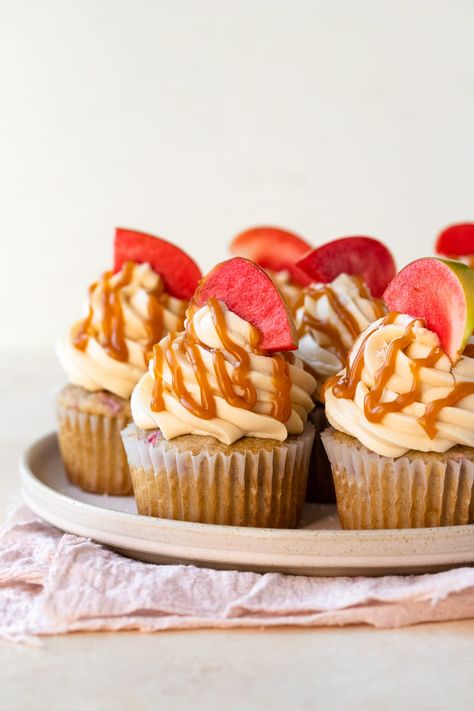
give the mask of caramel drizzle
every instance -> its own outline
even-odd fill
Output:
[[[422,358],[411,359],[410,366],[413,377],[412,386],[408,392],[400,394],[392,401],[382,402],[383,395],[387,384],[395,371],[397,356],[413,343],[416,339],[414,331],[416,320],[412,320],[407,326],[403,334],[392,341],[388,347],[383,364],[374,375],[375,385],[364,397],[364,414],[369,422],[378,423],[390,412],[397,412],[418,401],[421,394],[420,370],[425,367],[433,367],[444,353],[438,346],[432,348],[428,355]],[[324,391],[332,387],[335,397],[343,399],[353,399],[364,368],[364,354],[366,341],[374,331],[370,331],[362,342],[351,365],[346,368],[347,376],[337,375],[329,379],[324,386]],[[455,405],[469,395],[474,394],[474,382],[464,382],[456,384],[448,396],[433,401],[427,405],[423,416],[417,420],[431,440],[437,435],[436,417],[444,407]],[[398,314],[390,313],[381,321],[383,326],[394,322]]]
[[[428,404],[424,415],[418,420],[430,439],[432,439],[437,435],[436,419],[440,411],[445,407],[450,407],[456,405],[467,396],[474,394],[474,382],[462,382],[456,384],[451,392],[446,397],[435,400]]]
[[[338,319],[349,333],[353,342],[361,332],[358,321],[342,303],[330,285],[323,284],[306,288],[295,306],[295,312],[304,305],[305,296],[309,295],[316,303],[325,296]],[[298,331],[299,340],[306,334],[315,331],[319,331],[327,336],[336,354],[343,363],[346,358],[349,350],[344,343],[339,328],[327,320],[318,319],[304,311]],[[373,299],[363,279],[359,277],[350,277],[356,281],[361,298],[368,299],[374,303],[375,321],[386,313],[382,300]]]
[[[89,288],[89,312],[74,340],[74,345],[78,350],[85,351],[90,337],[96,338],[108,355],[116,360],[123,362],[128,359],[128,348],[126,343],[124,319],[120,291],[131,282],[135,266],[134,262],[126,262],[122,268],[122,275],[115,285],[111,285],[111,278],[115,275],[110,271],[104,273],[99,281],[92,284]],[[148,315],[144,322],[148,337],[146,349],[150,349],[164,334],[164,320],[163,315],[167,300],[161,281],[156,290],[148,294]],[[91,301],[96,289],[102,286],[102,298],[103,318],[97,327],[93,324],[95,312]],[[180,317],[178,327],[182,328],[185,320]]]
[[[257,391],[250,379],[250,354],[227,335],[225,316],[217,299],[210,298],[208,304],[217,334],[223,346],[223,350],[209,348],[198,339],[193,328],[192,319],[188,319],[185,332],[177,335],[171,335],[165,349],[165,359],[171,373],[172,388],[181,405],[198,418],[207,420],[216,417],[217,412],[215,395],[223,397],[230,406],[252,410],[257,401]],[[282,355],[271,356],[274,366],[272,381],[276,393],[271,405],[271,415],[279,421],[286,422],[291,416],[292,408],[290,395],[291,387],[291,379],[289,373],[289,364]],[[151,404],[152,411],[159,412],[165,409],[163,393],[163,357],[160,344],[155,344],[154,349],[154,383]],[[200,391],[200,403],[195,399],[187,389],[179,360],[178,353],[191,364]],[[206,372],[200,349],[204,349],[212,354],[214,372],[218,389],[214,392]],[[253,351],[259,353],[260,334],[254,328],[252,332],[251,345]],[[233,367],[230,376],[225,366],[229,359]],[[242,394],[235,391],[236,386]]]

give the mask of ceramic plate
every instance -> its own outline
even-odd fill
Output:
[[[214,568],[280,572],[315,576],[336,575],[373,575],[428,572],[474,563],[474,525],[438,528],[373,531],[340,531],[336,507],[328,505],[306,505],[301,526],[298,530],[261,529],[190,523],[141,516],[137,514],[133,497],[112,497],[85,493],[68,482],[62,465],[55,433],[51,433],[31,445],[25,453],[21,463],[23,490],[27,503],[38,515],[64,531],[90,538],[113,548],[128,556],[151,562],[164,563],[187,563]]]

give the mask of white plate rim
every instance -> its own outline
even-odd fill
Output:
[[[77,500],[48,486],[34,472],[36,460],[58,446],[56,432],[50,432],[29,445],[21,458],[20,467],[23,491],[26,502],[38,515],[59,528],[73,534],[87,537],[145,560],[184,562],[219,567],[302,573],[307,575],[346,574],[366,574],[379,575],[397,571],[418,572],[474,563],[474,525],[434,528],[357,531],[304,529],[264,529],[193,523],[148,517],[104,508]]]

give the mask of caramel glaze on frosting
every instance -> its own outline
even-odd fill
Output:
[[[211,435],[228,445],[244,436],[264,437],[283,441],[290,434],[302,433],[308,412],[313,408],[311,396],[315,383],[311,375],[304,371],[301,361],[291,353],[267,355],[259,348],[260,336],[255,328],[232,312],[222,302],[211,298],[201,309],[189,308],[184,332],[170,335],[154,346],[149,372],[140,380],[132,395],[132,413],[135,423],[143,429],[160,428],[165,438],[170,439],[181,434],[198,434]]]
[[[349,351],[358,335],[373,322],[385,314],[386,310],[382,300],[372,297],[370,291],[362,278],[345,274],[341,274],[330,284],[314,283],[304,289],[294,308],[299,341],[299,355],[316,378],[320,386],[332,375],[336,374],[343,366]]]
[[[440,346],[438,337],[426,328],[422,320],[394,313],[390,313],[366,330],[357,341],[342,372],[328,380],[324,388],[327,416],[334,427],[357,438],[370,449],[385,456],[400,456],[410,449],[441,452],[446,451],[457,444],[474,447],[474,360],[471,355],[472,343],[467,347],[459,361],[453,366]]]
[[[91,391],[104,389],[124,398],[129,398],[135,384],[147,369],[148,357],[153,345],[171,330],[180,330],[183,326],[187,302],[176,299],[166,294],[162,279],[149,265],[126,262],[118,273],[107,272],[89,288],[88,311],[86,318],[76,323],[67,336],[58,344],[58,355],[69,377],[71,383],[82,386]]]

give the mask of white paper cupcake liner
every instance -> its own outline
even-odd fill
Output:
[[[95,415],[58,404],[57,408],[58,420],[58,437],[61,454],[66,472],[72,483],[89,492],[116,495],[128,495],[132,493],[132,484],[127,460],[120,434],[121,430],[130,422],[128,417],[108,417],[104,415]]]
[[[303,434],[268,448],[268,439],[262,449],[225,453],[217,449],[210,453],[203,451],[197,454],[172,447],[173,444],[131,425],[121,432],[130,467],[137,507],[140,514],[164,518],[216,524],[280,528],[291,528],[297,525],[304,503],[310,455],[314,436],[314,428],[308,423]]]
[[[352,438],[336,439],[333,427],[322,433],[322,440],[331,464],[336,491],[338,511],[342,527],[346,529],[379,529],[433,527],[474,523],[474,451],[471,458],[455,450],[450,456],[439,457],[435,455],[413,452],[397,458],[384,457],[371,451]]]

